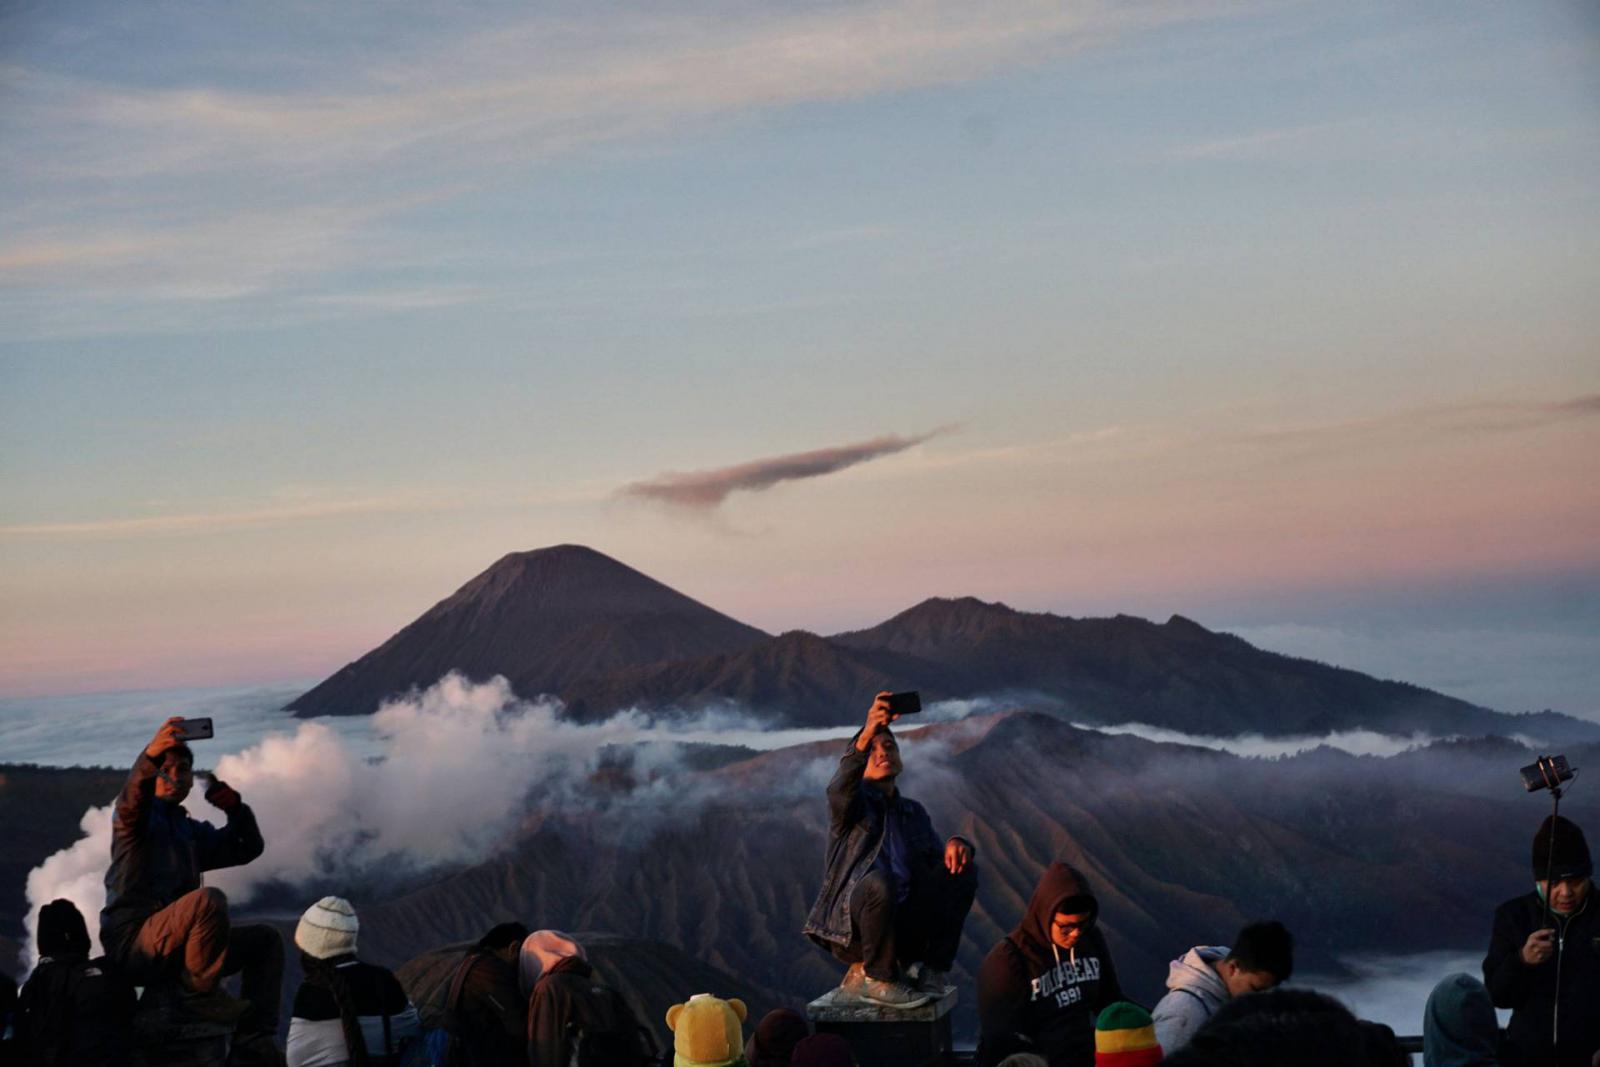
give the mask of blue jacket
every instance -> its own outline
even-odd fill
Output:
[[[897,828],[909,854],[926,856],[935,864],[942,863],[943,845],[922,805],[897,792],[888,797],[876,787],[861,787],[868,756],[858,751],[852,738],[828,787],[830,830],[822,887],[804,926],[804,934],[823,948],[848,945],[851,937],[850,896],[861,879],[873,869],[885,839],[886,819],[896,819]]]
[[[181,805],[157,800],[153,794],[159,765],[141,751],[115,804],[110,868],[105,876],[106,904],[101,913],[101,942],[114,962],[125,954],[147,917],[202,885],[202,871],[247,864],[262,854],[265,846],[252,811],[242,801],[229,812],[223,828],[191,818]]]

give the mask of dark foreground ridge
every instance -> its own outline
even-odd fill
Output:
[[[1349,956],[1445,949],[1484,942],[1487,903],[1527,890],[1527,831],[1537,807],[1517,790],[1514,775],[1527,750],[1505,739],[1450,742],[1377,761],[1326,749],[1275,762],[1088,731],[1039,713],[1010,713],[930,726],[905,737],[910,788],[925,799],[938,827],[972,841],[984,873],[951,975],[961,997],[948,1017],[959,1045],[974,1040],[972,985],[981,959],[1014,923],[1042,866],[1060,858],[1086,871],[1102,902],[1102,924],[1129,997],[1150,1005],[1160,996],[1168,962],[1192,943],[1223,943],[1249,918],[1275,914],[1294,930],[1306,973],[1327,972]],[[818,792],[842,745],[833,741],[768,752],[718,751],[715,759],[689,762],[670,785],[682,806],[642,809],[628,798],[651,787],[648,763],[632,766],[624,753],[579,805],[530,809],[501,850],[480,864],[427,876],[395,894],[347,890],[361,908],[360,958],[397,971],[420,1009],[465,940],[498,918],[515,916],[566,929],[616,931],[591,937],[595,969],[661,1039],[665,1007],[703,990],[743,1000],[751,1009],[800,1006],[838,981],[840,966],[796,936],[815,888],[828,817]],[[2,768],[0,798],[22,798],[71,814],[108,800],[107,772]],[[288,940],[295,926],[281,916],[305,908],[305,890],[279,886],[257,901]],[[1565,809],[1587,825],[1600,822],[1592,797],[1579,793]],[[1593,766],[1600,749],[1580,744],[1568,750],[1575,764]],[[285,994],[302,982],[291,953]],[[15,808],[0,804],[8,828]]]

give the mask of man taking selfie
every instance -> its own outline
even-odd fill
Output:
[[[878,693],[861,731],[849,742],[827,790],[831,823],[823,884],[803,932],[850,967],[842,987],[847,994],[884,1008],[915,1008],[944,993],[946,974],[954,961],[961,930],[976,893],[977,875],[973,845],[958,836],[941,842],[923,805],[900,794],[896,784],[903,767],[897,741],[889,727],[901,714],[892,707],[890,692]]]
[[[236,1023],[235,1060],[259,1046],[264,1062],[272,1062],[270,1039],[277,1027],[284,952],[281,936],[269,926],[231,926],[223,892],[202,886],[203,871],[247,864],[261,855],[265,846],[252,811],[226,783],[213,778],[204,796],[227,817],[221,829],[191,817],[182,805],[194,785],[193,754],[184,741],[182,718],[168,719],[138,757],[115,804],[111,864],[105,878],[107,897],[101,916],[101,941],[110,960],[138,984],[149,984],[174,973],[184,993],[183,1009],[189,1015],[214,1021]],[[244,1001],[229,996],[219,987],[223,976],[242,973]]]

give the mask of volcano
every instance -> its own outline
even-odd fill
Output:
[[[302,717],[368,714],[387,698],[431,685],[453,670],[479,682],[502,674],[523,698],[558,692],[578,679],[643,664],[690,659],[742,650],[767,640],[765,633],[720,613],[593,549],[574,544],[508,554],[382,644],[291,702],[287,708]]]

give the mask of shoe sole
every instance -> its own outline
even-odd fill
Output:
[[[857,1000],[883,1008],[908,1010],[923,1006],[931,1002],[933,998],[925,993],[910,1000],[898,1002],[889,1001],[876,998],[865,992],[857,994]]]

